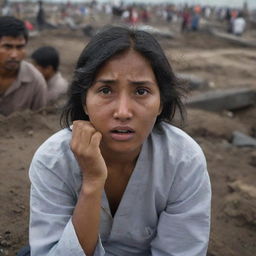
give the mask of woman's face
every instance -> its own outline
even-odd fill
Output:
[[[93,84],[88,90],[86,97],[86,104],[84,108],[91,122],[96,129],[102,133],[103,137],[101,145],[102,152],[115,153],[139,153],[142,144],[153,128],[157,117],[161,113],[160,93],[154,73],[147,59],[133,50],[128,51],[113,57],[104,64],[97,74]]]

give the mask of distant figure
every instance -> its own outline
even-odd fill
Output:
[[[60,60],[58,51],[54,48],[50,46],[44,46],[46,47],[41,47],[36,50],[32,53],[31,57],[35,66],[42,74],[47,82],[48,91],[47,96],[47,102],[49,103],[54,101],[58,99],[59,96],[66,93],[68,88],[68,83],[66,79],[65,80],[59,71],[58,72],[59,66],[59,64]]]
[[[236,36],[240,36],[244,33],[246,26],[246,22],[244,18],[242,13],[239,13],[237,19],[236,17],[233,21],[233,30],[232,28],[233,34],[235,34]]]
[[[191,28],[193,31],[197,31],[199,27],[200,16],[198,14],[194,14],[191,21]]]
[[[28,39],[28,32],[23,21],[9,16],[0,17],[0,114],[4,115],[8,115],[15,111],[20,111],[26,109],[36,110],[46,105],[46,101],[47,85],[41,73],[31,64],[22,60],[24,60],[26,53],[25,49]]]
[[[137,10],[133,7],[129,9],[129,23],[134,26],[135,25],[138,23],[139,19],[139,14]]]
[[[182,18],[181,31],[184,32],[188,30],[189,28],[190,19],[191,19],[190,13],[188,8],[185,8],[183,12],[182,13]]]
[[[45,15],[43,7],[43,2],[41,0],[38,2],[39,8],[37,14],[36,21],[37,19],[38,30],[43,30],[45,26],[46,22],[45,21]]]
[[[148,23],[149,21],[149,11],[148,13],[147,9],[144,8],[141,12],[141,19],[143,23]]]
[[[167,15],[166,20],[168,23],[171,23],[173,19],[173,12],[171,8],[169,7],[167,7],[166,11]]]
[[[194,9],[191,21],[191,28],[193,31],[197,31],[199,29],[200,17],[200,13],[201,11],[200,6],[196,6]]]

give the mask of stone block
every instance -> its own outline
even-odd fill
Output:
[[[186,102],[187,106],[193,108],[197,108],[206,110],[211,111],[235,110],[250,106],[256,104],[256,91],[252,89],[243,88],[241,89],[219,90],[206,92],[199,95],[193,96]]]
[[[239,147],[256,147],[256,139],[253,138],[238,131],[234,131],[233,133],[232,144]]]

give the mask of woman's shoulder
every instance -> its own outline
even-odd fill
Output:
[[[47,184],[46,186],[62,189],[64,184],[68,185],[70,191],[76,195],[79,188],[81,184],[81,176],[79,167],[77,162],[70,148],[70,143],[72,132],[66,128],[54,134],[45,141],[37,150],[34,156],[30,165],[29,172],[29,176],[32,184],[40,186],[40,184]]]
[[[69,146],[72,134],[71,130],[67,129],[69,128],[64,128],[51,136],[39,146],[35,153],[34,158],[41,159],[49,158],[53,155],[55,159],[62,158],[64,154],[66,158],[71,153],[70,146]]]
[[[198,154],[202,154],[202,152],[201,148],[195,140],[183,130],[170,124],[165,122],[162,122],[153,130],[152,135],[152,140],[153,140],[155,144],[159,144],[163,151],[169,152],[173,155],[181,156],[186,157],[190,157]]]
[[[72,169],[77,168],[77,164],[75,160],[74,155],[70,148],[70,142],[72,133],[69,129],[65,128],[57,132],[47,139],[36,151],[33,157],[31,164],[30,172],[36,171],[37,172],[43,171],[44,173],[46,168],[51,172],[60,173],[69,172],[65,169]]]

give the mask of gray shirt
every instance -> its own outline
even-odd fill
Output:
[[[206,256],[210,226],[210,211],[211,191],[205,158],[200,148],[192,138],[179,129],[166,123],[162,123],[160,129],[154,129],[144,143],[136,164],[114,218],[112,217],[105,191],[102,195],[100,229],[98,242],[94,256],[150,256]],[[81,175],[79,167],[70,148],[71,133],[68,129],[64,129],[52,136],[37,151],[30,166],[31,192],[30,241],[32,256],[85,256],[77,237],[71,219],[74,208],[77,202],[81,185]]]
[[[27,109],[33,110],[37,110],[45,106],[47,102],[47,86],[45,80],[40,72],[31,64],[25,61],[22,61],[18,75],[16,80],[12,84],[5,92],[4,94],[0,96],[0,114],[6,115],[10,115],[12,113],[16,111],[21,111]]]
[[[47,97],[47,101],[48,103],[56,101],[61,95],[66,93],[68,89],[68,83],[66,79],[64,79],[60,72],[57,72],[55,75],[50,78],[47,82],[48,90]]]

